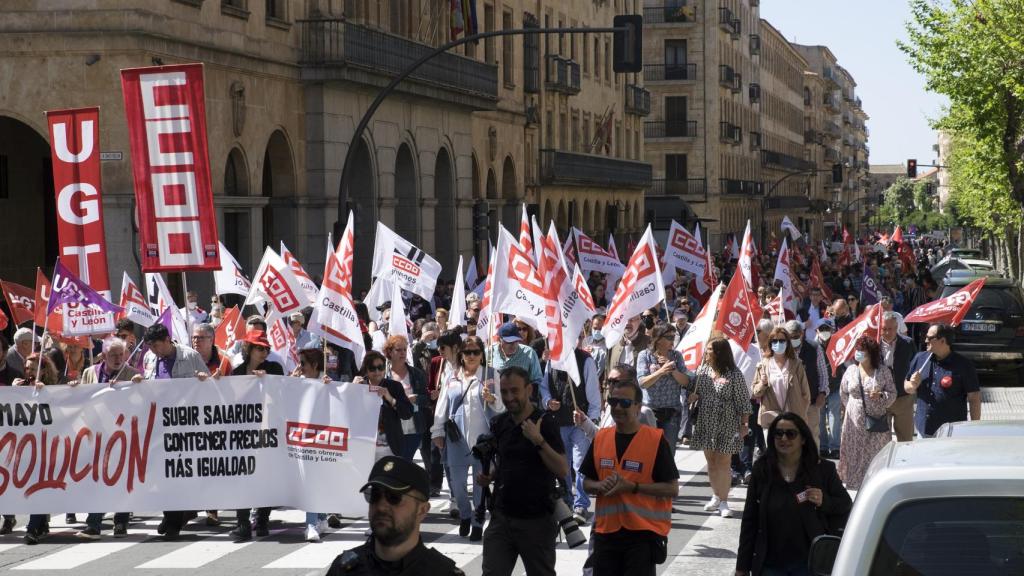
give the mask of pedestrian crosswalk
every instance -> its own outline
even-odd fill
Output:
[[[342,519],[343,526],[322,535],[322,542],[308,543],[304,540],[305,512],[296,510],[274,510],[271,515],[270,536],[243,543],[235,543],[229,533],[234,524],[231,512],[222,515],[223,525],[207,527],[202,514],[185,528],[177,542],[163,542],[156,533],[160,513],[137,513],[130,525],[127,538],[114,540],[110,530],[111,520],[107,518],[101,541],[82,541],[74,535],[84,524],[69,526],[63,523],[63,515],[54,515],[51,521],[51,534],[37,545],[28,547],[22,540],[27,517],[20,517],[14,533],[0,537],[0,570],[23,574],[48,574],[74,570],[76,574],[106,574],[137,571],[144,574],[186,574],[200,570],[236,574],[256,572],[281,576],[323,573],[337,555],[362,543],[368,526],[366,519]],[[431,499],[432,509],[421,529],[424,542],[453,560],[469,574],[480,573],[482,544],[459,536],[457,522],[448,518],[449,503],[445,492],[441,497]],[[684,487],[691,484],[690,491],[707,492],[703,455],[698,452],[681,449],[676,458]],[[556,557],[558,574],[580,574],[588,554],[587,545],[571,550],[559,542]],[[700,514],[697,496],[677,501],[676,508],[688,508],[687,514]],[[716,523],[728,527],[730,521]]]

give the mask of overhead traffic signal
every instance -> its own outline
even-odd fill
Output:
[[[626,73],[641,72],[643,68],[642,53],[643,44],[642,33],[643,18],[639,15],[616,15],[613,20],[613,27],[618,28],[624,28],[624,30],[613,32],[613,71],[617,73]]]
[[[913,179],[917,177],[917,159],[908,159],[906,169],[907,167],[907,178]]]

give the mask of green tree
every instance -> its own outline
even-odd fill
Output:
[[[1024,205],[1024,53],[1024,3],[1020,0],[911,0],[912,20],[908,25],[909,42],[899,44],[915,68],[926,77],[928,90],[946,95],[950,102],[948,113],[935,126],[953,133],[961,142],[977,148],[963,151],[957,168],[967,171],[965,175],[950,175],[962,184],[953,191],[963,195],[966,183],[983,184],[983,189],[964,199],[954,199],[961,215],[970,220],[991,223],[990,231],[994,234],[1001,229],[1005,235],[1000,241],[1014,248],[1007,251],[1007,267],[1019,278],[1022,253],[1020,218]],[[981,210],[992,210],[998,217],[980,215]],[[992,201],[976,206],[974,201],[982,198]],[[989,155],[984,157],[977,153],[979,148]]]
[[[883,201],[880,214],[883,222],[891,222],[895,224],[904,225],[904,220],[914,209],[914,184],[906,178],[901,176],[883,192]]]

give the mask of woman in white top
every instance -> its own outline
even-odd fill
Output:
[[[497,384],[493,370],[485,367],[483,354],[485,349],[480,337],[470,336],[464,342],[456,357],[457,370],[449,380],[436,406],[434,424],[431,429],[431,435],[435,444],[445,450],[450,473],[449,484],[458,504],[460,516],[460,537],[470,535],[470,541],[479,541],[482,537],[482,519],[473,514],[473,510],[479,507],[484,487],[474,481],[473,503],[469,499],[467,489],[467,474],[472,466],[474,480],[482,471],[481,462],[472,455],[471,449],[480,435],[489,432],[489,422],[492,417],[505,410],[500,395],[495,393]],[[458,429],[458,434],[453,434],[452,428]],[[449,420],[455,424],[451,425],[446,425]]]

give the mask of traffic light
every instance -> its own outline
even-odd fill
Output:
[[[907,178],[913,179],[917,177],[917,159],[907,159]]]
[[[643,42],[642,37],[642,27],[643,19],[641,15],[618,15],[614,17],[613,24],[614,28],[625,28],[625,30],[613,32],[613,71],[617,73],[626,73],[641,72],[643,68],[642,55]]]
[[[832,184],[841,184],[843,181],[843,165],[840,163],[834,163],[832,166]]]

